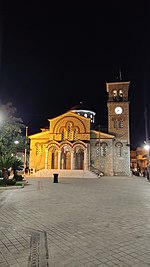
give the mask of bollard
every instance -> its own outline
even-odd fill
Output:
[[[56,173],[52,174],[54,175],[54,180],[53,181],[54,183],[58,183],[58,174]]]

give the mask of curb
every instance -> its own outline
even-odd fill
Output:
[[[0,190],[4,190],[15,189],[19,189],[24,188],[24,185],[20,186],[10,186],[0,187]]]

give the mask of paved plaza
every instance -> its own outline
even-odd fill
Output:
[[[0,190],[0,267],[64,267],[93,267],[97,266],[104,267],[116,266],[125,267],[145,267],[150,266],[150,182],[147,182],[145,178],[132,176],[133,177],[105,177],[88,179],[60,178],[58,183],[53,183],[53,178],[27,178],[28,183],[24,188],[14,189]]]

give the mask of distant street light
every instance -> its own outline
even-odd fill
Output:
[[[149,181],[150,173],[150,169],[149,158],[150,144],[149,146],[148,142],[144,141],[145,144],[144,147],[147,152],[147,178]]]
[[[150,148],[149,145],[146,145],[144,146],[145,150],[149,151]]]
[[[145,141],[144,140],[145,146],[144,144],[144,148],[147,152],[147,166],[149,162],[149,155],[150,145]]]
[[[145,148],[147,151],[147,178],[149,181],[150,177],[150,171],[149,156],[149,152],[150,148],[149,143],[148,132],[148,128],[147,113],[147,108],[145,105],[145,110],[144,114],[145,120],[145,129],[146,141],[144,142],[145,144]]]
[[[14,141],[15,144],[19,144],[19,141],[17,140]]]

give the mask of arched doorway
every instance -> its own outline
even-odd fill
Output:
[[[63,146],[61,149],[61,156],[60,165],[60,169],[64,169],[69,170],[71,169],[71,157],[70,148],[66,145],[67,146]]]
[[[49,151],[49,168],[52,169],[58,169],[58,151],[56,147],[51,147]]]
[[[82,148],[76,147],[74,151],[74,165],[75,169],[82,170],[84,169],[84,150]]]

